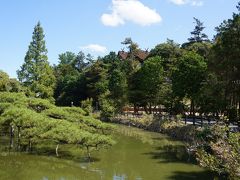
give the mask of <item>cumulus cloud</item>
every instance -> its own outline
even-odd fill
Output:
[[[192,6],[202,6],[203,5],[203,1],[199,0],[170,0],[171,2],[177,5],[184,5],[188,4]]]
[[[126,21],[130,21],[134,23],[138,24],[142,26],[147,26],[152,24],[161,22],[162,19],[160,15],[155,10],[148,7],[143,4],[138,0],[112,0],[111,10],[112,12],[108,14],[104,14],[101,16],[101,20],[103,24],[107,26],[111,26],[115,27],[126,23]]]
[[[107,48],[104,46],[102,46],[98,44],[88,44],[90,45],[82,46],[81,45],[80,49],[89,51],[99,53],[106,53],[107,52]]]

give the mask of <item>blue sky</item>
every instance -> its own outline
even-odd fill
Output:
[[[232,12],[236,12],[236,5],[239,0],[86,0],[82,1],[78,0],[0,0],[0,7],[0,69],[6,72],[12,77],[16,77],[16,71],[23,63],[25,54],[32,37],[32,32],[35,25],[40,21],[44,29],[49,60],[52,65],[58,63],[58,55],[66,51],[71,51],[76,53],[83,49],[84,52],[102,56],[111,51],[117,51],[124,47],[120,43],[127,37],[131,37],[142,49],[151,48],[160,43],[164,42],[168,38],[172,39],[179,43],[187,42],[186,41],[194,27],[193,21],[193,17],[196,17],[203,21],[206,27],[205,32],[211,39],[215,33],[214,28],[220,24],[225,19],[231,18]]]

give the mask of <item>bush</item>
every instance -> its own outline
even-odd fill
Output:
[[[221,175],[226,175],[231,179],[235,179],[240,178],[240,155],[239,157],[240,151],[240,133],[227,133],[228,128],[227,128],[223,126],[215,125],[211,127],[205,127],[202,131],[198,133],[198,137],[201,142],[201,143],[196,154],[197,155],[197,159],[199,162],[201,166],[206,167],[216,172]]]
[[[108,121],[114,116],[116,110],[114,106],[112,101],[108,99],[102,99],[100,104],[101,108],[101,113],[100,115],[101,119]]]
[[[81,108],[88,114],[86,115],[90,115],[93,111],[93,106],[92,108],[93,100],[92,98],[89,98],[83,101],[81,101]]]

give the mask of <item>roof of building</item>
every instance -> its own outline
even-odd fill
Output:
[[[134,52],[134,56],[138,58],[138,60],[143,61],[148,57],[149,53],[148,51],[138,50]],[[130,53],[128,52],[123,51],[119,51],[118,53],[119,57],[123,60],[126,60],[129,56]]]

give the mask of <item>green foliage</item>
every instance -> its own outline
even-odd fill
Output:
[[[218,81],[216,75],[212,73],[209,73],[206,78],[206,80],[201,88],[198,96],[196,102],[199,107],[199,111],[202,113],[219,112],[221,112],[222,109],[224,109],[226,103],[224,99],[224,90],[222,87],[222,83]]]
[[[8,74],[2,71],[0,71],[0,91],[9,91],[9,78]]]
[[[41,112],[47,109],[55,108],[54,107],[54,105],[47,100],[43,99],[32,98],[28,98],[28,107],[33,110],[40,113]]]
[[[240,16],[239,12],[233,14],[232,18],[223,21],[220,26],[216,27],[217,34],[215,37],[213,46],[211,50],[209,61],[209,70],[215,74],[218,84],[220,85],[222,94],[224,94],[223,98],[224,104],[222,108],[221,106],[221,111],[226,111],[226,114],[230,115],[232,110],[238,108],[239,101],[240,101],[239,97],[240,88],[239,83],[240,75],[239,77],[240,68],[239,63],[240,53],[240,41],[239,37],[240,29],[239,27],[240,23]],[[234,121],[238,121],[236,120],[239,119],[239,115],[237,118],[234,118]]]
[[[113,117],[116,111],[116,109],[114,105],[114,101],[110,98],[108,98],[110,93],[109,92],[105,92],[107,93],[101,95],[99,99],[101,110],[101,118],[106,121],[110,120],[111,117]]]
[[[121,44],[126,45],[127,45],[128,48],[130,53],[132,53],[138,49],[139,49],[139,47],[137,43],[132,41],[132,40],[129,36],[128,38],[124,38],[126,39],[122,42],[121,43]]]
[[[74,113],[72,114],[85,115],[83,116],[87,115],[85,111],[81,108],[77,107],[61,107],[61,108],[71,114]]]
[[[123,69],[117,68],[116,67],[110,75],[109,80],[109,84],[110,98],[114,101],[115,105],[115,107],[117,110],[117,111],[121,112],[122,109],[127,102],[127,78],[125,72],[121,70]]]
[[[222,175],[227,175],[231,179],[238,179],[240,176],[240,159],[239,155],[240,151],[240,133],[230,133],[228,137],[226,134],[226,129],[222,127],[216,125],[216,126],[209,128],[203,130],[201,134],[205,134],[205,138],[204,136],[200,136],[202,141],[203,146],[200,148],[198,148],[197,154],[197,158],[201,166],[206,167]]]
[[[5,92],[3,91],[10,92],[19,92],[21,91],[21,87],[19,82],[15,79],[13,79],[9,78],[8,74],[0,70],[0,92]]]
[[[87,116],[86,112],[80,108],[76,107],[57,107],[46,100],[37,98],[29,98],[21,93],[0,92],[0,125],[1,129],[7,128],[12,129],[16,129],[17,133],[14,134],[18,140],[19,145],[29,146],[30,150],[34,144],[38,144],[44,142],[44,141],[59,144],[78,144],[84,147],[93,147],[97,148],[101,147],[105,147],[113,144],[113,140],[108,136],[114,126],[105,124],[91,116]]]
[[[207,58],[208,58],[212,47],[212,43],[208,42],[196,42],[188,44],[186,47],[184,47],[185,50],[192,51],[202,56],[203,57],[207,60]]]
[[[87,99],[83,101],[81,101],[81,108],[88,114],[86,115],[90,115],[93,111],[93,106],[92,108],[93,100],[90,98]]]
[[[209,41],[208,38],[208,36],[204,33],[201,32],[206,28],[202,25],[204,24],[198,19],[194,17],[194,21],[196,22],[194,22],[196,25],[194,29],[191,33],[192,37],[191,37],[187,40],[190,40],[188,41],[192,43],[193,42],[200,42]]]
[[[24,60],[24,64],[21,66],[20,70],[17,71],[18,77],[20,81],[24,86],[28,87],[31,92],[33,92],[33,96],[35,97],[46,98],[52,98],[53,94],[53,90],[55,86],[55,77],[53,73],[53,69],[51,67],[48,62],[47,51],[45,44],[44,37],[43,29],[40,24],[40,22],[38,22],[34,29],[32,40],[30,43],[29,47]]]
[[[174,42],[173,40],[167,39],[167,42],[160,44],[159,44],[153,48],[150,52],[150,53],[149,57],[160,56],[162,59],[162,65],[165,72],[168,77],[170,76],[174,66],[178,58],[181,57],[182,51],[180,48],[180,45]]]
[[[87,89],[86,85],[87,85],[85,73],[86,68],[87,68],[90,63],[91,59],[90,55],[85,56],[85,54],[84,53],[80,51],[77,55],[75,53],[67,51],[68,52],[63,53],[59,55],[59,64],[54,67],[55,74],[57,81],[57,85],[54,94],[54,96],[56,100],[56,104],[59,105],[69,106],[73,103],[74,105],[79,106],[80,105],[80,101],[85,100],[87,97]]]
[[[174,72],[173,73],[172,79],[173,87],[173,91],[177,96],[182,97],[188,97],[192,99],[195,99],[200,90],[203,81],[204,81],[207,68],[207,65],[204,60],[201,56],[193,52],[188,52],[182,56],[179,60],[177,64],[177,66]]]
[[[160,90],[161,85],[163,82],[163,70],[160,57],[156,56],[156,57],[149,58],[143,65],[141,69],[135,74],[134,75],[131,84],[129,95],[130,101],[134,104],[143,105],[145,106],[149,104],[150,106],[159,103],[159,96],[161,89]]]
[[[96,62],[86,70],[85,75],[86,81],[86,85],[87,89],[86,89],[88,96],[92,98],[94,102],[97,102],[100,95],[105,93],[108,89],[107,69],[107,68],[106,64],[102,63],[104,62],[99,60]]]

